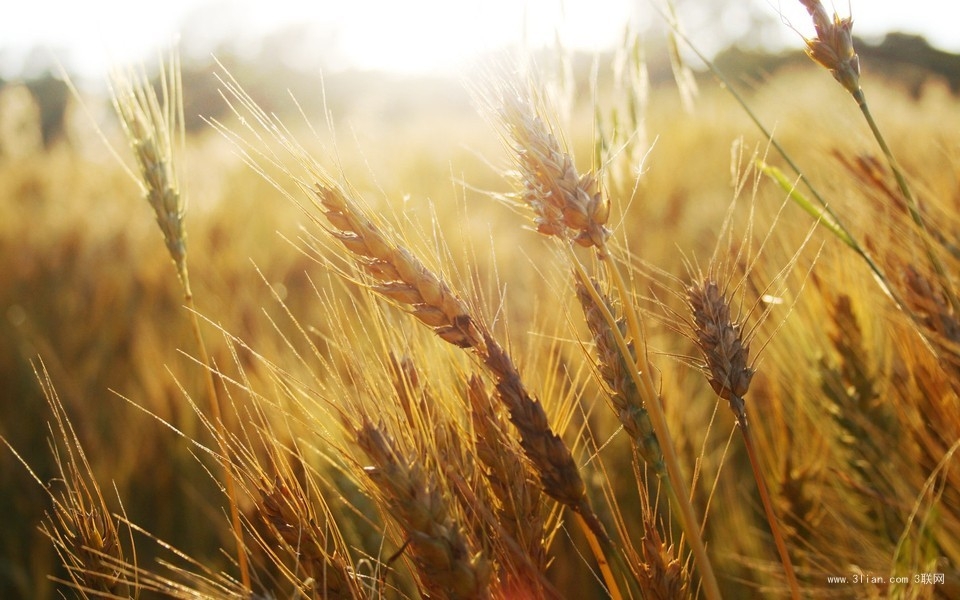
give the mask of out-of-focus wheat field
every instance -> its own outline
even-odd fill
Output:
[[[227,110],[229,74],[217,66],[191,67],[183,73],[187,136],[176,158],[185,199],[189,276],[209,362],[200,360],[181,286],[138,180],[132,155],[107,98],[69,98],[61,133],[44,141],[38,106],[15,84],[2,88],[0,149],[0,434],[9,446],[0,456],[0,597],[71,597],[70,575],[41,526],[64,488],[56,458],[80,448],[114,521],[125,561],[144,571],[110,571],[128,587],[89,597],[128,597],[148,571],[182,583],[164,592],[175,597],[233,597],[239,575],[217,444],[206,407],[205,374],[214,370],[234,463],[255,598],[346,597],[457,597],[426,585],[409,554],[420,538],[391,520],[402,512],[371,475],[376,458],[360,450],[361,412],[395,439],[401,461],[451,504],[445,527],[462,529],[486,587],[472,597],[520,597],[505,584],[496,509],[468,399],[471,377],[483,365],[407,315],[403,303],[368,291],[369,276],[356,268],[309,194],[284,172],[304,167],[246,115]],[[863,82],[872,111],[921,208],[921,231],[857,105],[826,71],[801,56],[760,70],[729,61],[735,87],[887,279],[882,285],[865,260],[756,167],[760,159],[797,179],[729,91],[707,72],[696,72],[697,91],[679,89],[669,70],[623,73],[643,63],[623,54],[569,57],[566,71],[547,55],[529,75],[550,103],[550,118],[581,174],[595,170],[612,211],[607,225],[646,335],[646,350],[711,562],[725,598],[790,596],[735,418],[704,376],[686,289],[711,272],[729,293],[733,315],[749,338],[753,381],[744,399],[764,475],[804,597],[951,598],[960,595],[960,477],[954,456],[960,442],[960,321],[949,300],[957,288],[960,191],[960,103],[945,77],[863,54]],[[375,221],[442,277],[490,325],[576,462],[592,504],[618,550],[610,557],[624,597],[645,597],[643,566],[665,555],[679,597],[701,597],[700,572],[666,491],[636,457],[611,405],[565,253],[504,196],[516,192],[504,171],[517,168],[492,111],[479,98],[493,74],[469,80],[348,73],[318,81],[269,81],[292,89],[298,101],[229,63],[229,72],[266,111],[275,113],[306,152],[359,200]],[[563,598],[607,597],[606,585],[572,513],[544,495],[543,578]],[[303,491],[302,511],[331,536],[329,546],[358,581],[331,591],[303,566],[304,550],[283,533],[292,520],[275,516],[280,483]],[[47,399],[56,395],[74,430],[60,430]],[[582,263],[601,272],[601,260],[580,247]],[[650,541],[654,523],[664,544]],[[214,585],[222,571],[234,583]],[[937,275],[931,252],[946,269]]]

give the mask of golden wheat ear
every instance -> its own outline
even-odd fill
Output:
[[[687,288],[687,299],[693,316],[695,341],[704,358],[705,370],[710,385],[719,397],[727,400],[736,418],[747,452],[769,525],[783,566],[791,596],[796,600],[800,599],[800,589],[789,552],[783,537],[782,528],[775,513],[766,482],[753,440],[752,430],[748,420],[744,396],[748,391],[755,372],[749,364],[749,342],[743,330],[743,323],[735,321],[732,317],[730,301],[726,293],[714,279],[708,276],[702,278]]]
[[[520,597],[560,597],[544,577],[549,563],[547,521],[547,508],[541,490],[534,482],[519,445],[509,434],[506,419],[489,394],[480,375],[472,375],[469,381],[466,392],[474,432],[473,441],[478,459],[483,466],[483,474],[496,500],[496,524],[501,544],[496,549],[502,556],[499,561],[502,571],[501,588],[512,590]]]
[[[960,300],[950,272],[933,243],[932,236],[918,200],[908,182],[906,174],[896,159],[870,109],[864,91],[860,85],[860,68],[859,59],[853,47],[852,28],[852,17],[840,18],[835,12],[831,20],[820,0],[800,0],[812,18],[817,37],[806,40],[808,55],[816,62],[830,71],[837,80],[853,97],[886,159],[914,224],[927,259],[934,272],[941,291],[948,301],[954,314],[960,314]]]
[[[320,598],[361,598],[361,588],[353,569],[344,556],[336,550],[323,516],[317,515],[299,482],[277,474],[272,482],[263,480],[258,487],[260,497],[257,503],[257,510],[267,530],[263,543],[269,547],[270,557],[280,565],[286,565],[283,555],[293,557],[296,567],[290,577],[296,582],[303,593]]]
[[[221,417],[221,410],[213,369],[201,331],[187,265],[187,239],[184,224],[186,205],[177,174],[178,155],[185,138],[181,73],[179,55],[174,52],[168,66],[161,65],[160,85],[162,92],[162,101],[143,70],[115,71],[111,80],[113,103],[139,168],[138,183],[153,211],[168,251],[176,267],[200,360],[206,370],[205,381],[212,431],[216,438],[222,454],[221,464],[237,549],[236,554],[241,580],[246,590],[251,590],[251,585],[233,471],[227,439],[227,429]]]
[[[546,123],[517,91],[509,88],[503,91],[499,118],[516,148],[521,150],[515,154],[518,165],[517,177],[522,190],[519,198],[534,212],[534,221],[539,232],[566,240],[571,238],[580,246],[602,248],[612,232],[606,227],[610,211],[609,203],[600,191],[598,181],[594,173],[578,174],[572,157],[561,145]]]
[[[152,209],[170,255],[175,265],[182,284],[188,285],[186,258],[187,254],[187,238],[184,223],[186,207],[176,167],[175,156],[183,142],[183,118],[179,63],[175,56],[168,72],[161,77],[163,99],[158,97],[145,73],[133,70],[112,72],[111,83],[114,106],[134,156],[139,172],[139,182],[145,198]]]
[[[334,229],[331,233],[356,259],[361,269],[370,275],[375,283],[369,288],[408,309],[411,314],[448,343],[472,351],[495,381],[496,398],[508,411],[509,419],[519,434],[521,448],[533,467],[545,494],[573,510],[589,538],[614,596],[619,597],[606,560],[597,549],[600,543],[610,544],[609,538],[587,495],[587,489],[569,447],[551,427],[542,403],[529,393],[511,357],[490,332],[483,319],[453,292],[452,287],[422,264],[409,250],[398,244],[360,211],[357,204],[339,186],[328,180],[319,183],[312,190],[327,219]]]
[[[746,414],[743,399],[748,390],[755,371],[749,365],[749,342],[745,339],[741,324],[732,321],[729,303],[715,280],[707,278],[688,288],[687,293],[695,325],[696,342],[704,358],[708,374],[708,381],[717,395],[728,401],[741,427],[746,427]]]
[[[384,430],[383,426],[364,421],[355,431],[356,442],[373,464],[364,468],[366,474],[378,494],[381,504],[402,530],[406,540],[405,546],[398,553],[408,553],[417,573],[420,587],[426,597],[481,599],[490,598],[491,564],[483,552],[472,549],[460,525],[454,519],[448,498],[419,462],[404,455],[396,442]]]
[[[613,302],[593,278],[588,284],[593,286],[596,293],[591,295],[579,278],[576,283],[576,292],[583,311],[587,325],[593,337],[598,360],[597,369],[607,388],[608,394],[616,414],[639,456],[660,475],[666,474],[662,451],[640,393],[629,374],[636,364],[635,344],[631,341],[627,345],[632,354],[626,358],[620,355],[612,329],[604,318],[602,309],[595,302],[594,295],[600,300],[611,314],[617,314]],[[625,319],[618,317],[617,324],[621,336],[627,336]]]

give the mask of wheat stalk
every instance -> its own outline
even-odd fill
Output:
[[[611,254],[608,242],[611,233],[606,226],[610,211],[609,203],[595,186],[596,178],[591,174],[577,176],[571,154],[564,149],[536,110],[530,96],[515,85],[507,85],[496,95],[500,103],[494,111],[504,132],[504,141],[519,167],[515,177],[522,185],[521,199],[532,211],[540,232],[561,242],[578,280],[590,297],[592,305],[602,316],[623,360],[633,364],[626,372],[642,398],[663,456],[668,486],[678,507],[681,520],[700,569],[706,595],[713,600],[720,598],[720,592],[676,454],[646,352],[643,330],[629,290]],[[574,244],[594,248],[598,259],[605,263],[625,313],[627,334],[641,351],[632,351],[616,319],[590,282],[590,277],[573,248]]]
[[[708,381],[717,395],[728,402],[735,416],[741,432],[771,531],[786,575],[792,598],[796,600],[800,598],[799,584],[770,497],[754,445],[743,398],[749,389],[755,370],[749,365],[749,341],[745,338],[741,323],[733,322],[730,304],[725,294],[715,280],[705,276],[687,288],[687,296],[694,322],[695,341],[703,355]]]
[[[631,354],[626,359],[619,353],[613,332],[603,316],[603,312],[594,301],[594,296],[599,297],[607,312],[616,314],[612,301],[600,288],[600,284],[591,278],[590,284],[596,292],[591,296],[584,284],[577,278],[576,285],[577,297],[584,312],[586,323],[593,337],[598,357],[598,371],[606,386],[615,412],[640,457],[659,474],[665,475],[663,456],[647,411],[638,390],[629,374],[636,363],[636,354],[633,342],[627,343]],[[622,337],[627,334],[625,319],[617,318],[617,328]]]
[[[805,39],[809,56],[816,62],[830,71],[841,85],[849,92],[856,102],[891,169],[906,203],[910,215],[917,228],[928,260],[936,273],[939,284],[955,315],[960,314],[960,299],[955,292],[950,276],[934,248],[918,202],[898,162],[895,158],[869,108],[864,91],[860,85],[860,70],[859,59],[853,47],[852,28],[852,17],[840,18],[835,12],[831,20],[820,0],[800,0],[811,16],[817,34],[815,38]]]
[[[184,137],[183,105],[179,58],[175,53],[167,71],[162,73],[163,100],[158,99],[155,91],[143,72],[114,72],[111,80],[113,102],[140,171],[139,183],[148,202],[153,209],[167,248],[177,270],[201,363],[206,366],[205,379],[210,414],[222,455],[221,463],[237,549],[237,559],[244,588],[250,590],[250,578],[226,431],[211,365],[201,331],[187,266],[187,239],[184,224],[186,205],[179,183],[174,159],[178,143],[182,144]]]

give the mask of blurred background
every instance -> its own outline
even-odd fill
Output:
[[[21,144],[41,143],[46,146],[62,135],[69,102],[63,74],[92,99],[91,112],[95,118],[110,68],[155,63],[158,53],[176,44],[183,58],[188,128],[201,127],[201,118],[222,115],[226,108],[215,90],[214,57],[250,87],[258,89],[269,110],[287,105],[288,90],[308,105],[317,98],[321,77],[338,79],[327,99],[340,117],[377,100],[389,86],[392,103],[403,104],[396,93],[404,87],[408,93],[420,87],[401,83],[420,80],[440,102],[464,99],[462,80],[492,56],[562,49],[574,57],[580,79],[587,77],[593,61],[607,62],[627,34],[640,36],[653,83],[671,79],[665,42],[667,4],[653,1],[601,0],[595,2],[546,0],[466,2],[419,1],[400,4],[382,1],[338,2],[172,0],[156,10],[134,10],[119,0],[97,0],[80,4],[43,0],[11,4],[0,24],[0,88],[18,87],[5,93],[11,106],[3,110],[5,127],[15,130],[18,99],[32,98],[41,115],[40,139],[25,131]],[[730,76],[753,77],[772,74],[784,65],[802,63],[802,36],[814,33],[800,2],[765,1],[717,2],[681,0],[672,4],[684,32]],[[958,60],[949,53],[960,51],[960,39],[951,28],[951,19],[938,18],[942,2],[919,0],[907,6],[901,2],[883,1],[851,5],[861,56],[870,57],[868,71],[900,70],[918,82],[928,72],[942,76],[954,90],[960,81]],[[693,69],[701,69],[699,62],[681,45],[680,51]],[[337,90],[345,90],[349,101],[337,97]]]

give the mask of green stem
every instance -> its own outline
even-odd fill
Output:
[[[922,216],[919,206],[907,182],[902,170],[895,159],[868,107],[863,90],[858,89],[853,96],[866,120],[890,167],[900,190],[904,198],[909,213],[920,233],[920,237],[929,260],[937,276],[943,292],[947,298],[955,315],[960,315],[960,303],[950,284],[946,270],[936,253],[930,239],[930,235]]]
[[[757,165],[761,172],[771,178],[787,193],[789,198],[806,212],[815,218],[819,219],[832,233],[865,261],[875,278],[882,291],[891,298],[898,309],[908,314],[915,322],[917,319],[900,298],[889,283],[884,274],[872,258],[842,224],[828,207],[824,205],[823,210],[819,209],[797,189],[795,182],[788,179],[779,169],[762,161],[758,161]],[[814,190],[807,184],[808,189]]]

